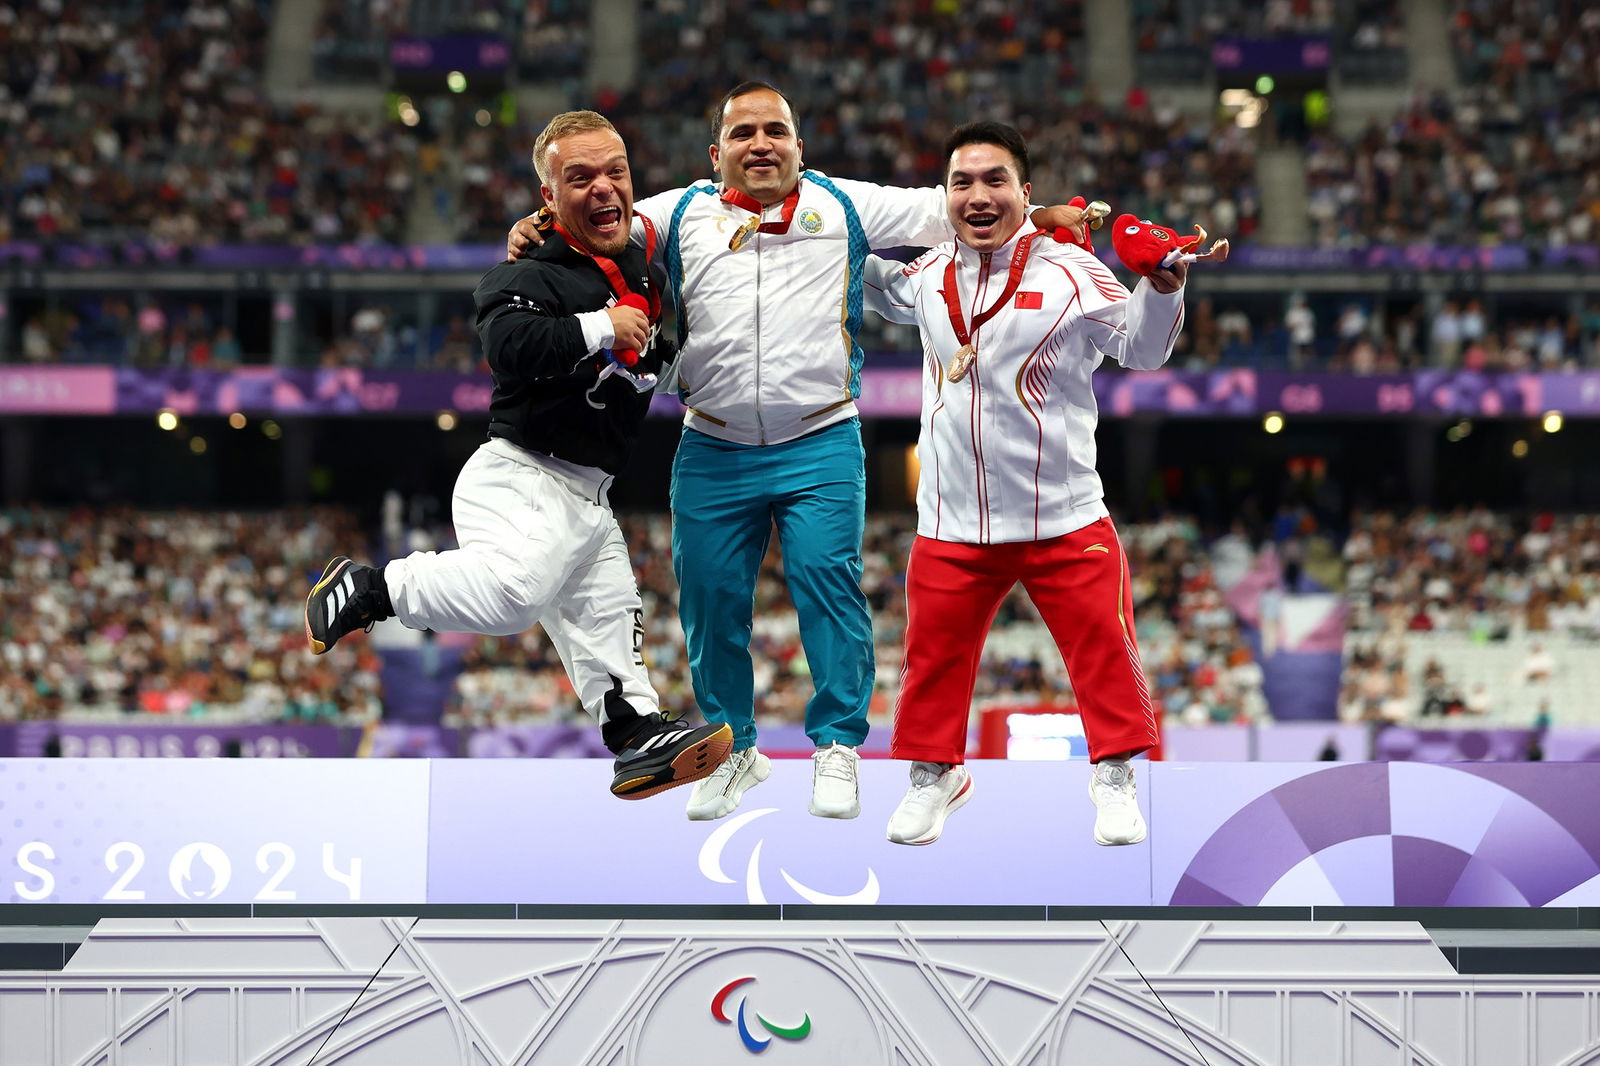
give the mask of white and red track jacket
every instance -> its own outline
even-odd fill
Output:
[[[992,254],[981,254],[957,242],[942,243],[908,265],[875,257],[867,259],[866,306],[889,320],[919,326],[925,360],[919,445],[918,534],[939,540],[983,544],[1047,540],[1083,528],[1108,514],[1096,465],[1097,410],[1091,374],[1106,355],[1130,369],[1157,370],[1169,358],[1183,320],[1183,292],[1163,295],[1142,279],[1131,294],[1093,254],[1040,233],[1033,240],[1015,292],[971,335],[977,355],[967,376],[953,383],[946,376],[951,359],[961,347],[943,290],[952,258],[959,311],[966,327],[999,301],[1020,239],[1038,230],[1026,221],[1010,242]]]

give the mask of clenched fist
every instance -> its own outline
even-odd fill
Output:
[[[605,309],[612,322],[614,337],[613,350],[627,350],[642,352],[648,345],[651,328],[649,318],[644,310],[625,304],[619,304]]]

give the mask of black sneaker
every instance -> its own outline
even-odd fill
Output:
[[[356,629],[370,629],[372,625],[394,615],[380,568],[355,563],[347,557],[339,556],[330,561],[307,597],[305,612],[306,635],[310,649],[314,654],[324,654],[343,636]]]
[[[670,788],[709,776],[726,760],[732,749],[733,737],[731,727],[725,723],[692,727],[681,721],[662,720],[655,727],[642,731],[617,753],[611,792],[620,798],[631,800],[646,798]]]

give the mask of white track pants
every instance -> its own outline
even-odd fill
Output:
[[[626,545],[599,478],[585,482],[586,469],[545,461],[506,442],[492,439],[476,451],[458,476],[451,507],[459,549],[441,552],[418,552],[388,564],[384,573],[397,618],[411,629],[513,635],[540,623],[548,634],[586,711],[604,726],[618,712],[645,715],[659,710],[659,698],[649,681],[642,656],[642,603]]]

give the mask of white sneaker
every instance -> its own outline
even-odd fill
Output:
[[[859,756],[856,749],[836,743],[818,748],[813,756],[813,792],[808,811],[814,816],[845,819],[855,818],[860,813],[858,771]]]
[[[1135,844],[1144,840],[1147,834],[1147,826],[1138,806],[1133,767],[1126,761],[1105,760],[1094,765],[1089,784],[1089,793],[1097,808],[1094,835],[1095,841],[1103,846]]]
[[[724,817],[736,809],[744,792],[768,778],[771,770],[770,759],[753,747],[735,751],[711,774],[697,782],[689,797],[686,812],[689,820],[712,820]]]
[[[955,765],[947,769],[936,763],[916,760],[910,768],[911,786],[888,822],[887,839],[894,843],[910,845],[927,845],[939,838],[947,815],[963,806],[970,798],[973,790],[972,780],[964,765]]]

